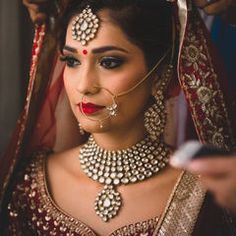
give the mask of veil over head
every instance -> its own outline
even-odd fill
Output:
[[[189,116],[184,125],[187,129],[178,129],[180,133],[186,130],[185,139],[196,133],[199,140],[204,143],[208,143],[228,149],[235,149],[236,131],[235,122],[232,122],[234,117],[236,117],[236,101],[235,96],[227,80],[222,64],[218,59],[214,48],[210,41],[208,33],[194,5],[188,0],[177,0],[170,3],[166,3],[166,0],[161,0],[167,4],[172,4],[173,13],[178,31],[179,45],[177,67],[177,78],[172,79],[177,81],[176,86],[172,86],[170,92],[171,96],[179,96],[183,93],[187,104]],[[2,206],[10,191],[11,183],[15,173],[21,164],[27,160],[36,149],[41,148],[47,148],[56,151],[60,151],[80,144],[83,140],[79,133],[77,123],[72,114],[65,92],[62,78],[64,66],[59,60],[59,54],[57,50],[55,38],[49,29],[47,25],[43,25],[35,27],[35,34],[32,51],[32,60],[28,90],[24,109],[19,119],[10,144],[5,154],[0,161],[0,204]],[[69,1],[59,1],[62,8],[66,7]],[[189,122],[193,124],[193,129],[189,128]]]

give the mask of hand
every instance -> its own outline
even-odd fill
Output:
[[[200,175],[200,178],[203,184],[209,191],[213,193],[214,196],[217,203],[223,207],[228,209],[235,213],[236,213],[236,156],[230,156],[225,157],[207,158],[191,161],[186,168],[190,172],[197,175]]]
[[[236,1],[234,0],[213,0],[209,1],[205,0],[194,0],[195,4],[200,8],[204,10],[205,13],[210,15],[221,14],[228,10],[233,6],[236,4]],[[236,12],[235,13],[236,15]]]
[[[47,2],[47,0],[42,0],[37,3],[31,3],[34,1],[30,0],[23,0],[22,2],[27,8],[31,19],[34,24],[40,24],[46,21],[47,17],[47,15],[46,13],[41,11],[41,6]]]

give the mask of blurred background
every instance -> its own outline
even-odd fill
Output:
[[[33,34],[33,26],[29,18],[26,8],[22,5],[21,1],[17,1],[1,0],[0,3],[0,157],[2,154],[4,149],[9,141],[11,134],[14,129],[17,119],[22,109],[26,93],[26,88],[29,76],[28,75],[30,61],[31,49]]]

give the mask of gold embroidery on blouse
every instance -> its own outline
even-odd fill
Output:
[[[48,221],[53,219],[55,227],[59,225],[64,225],[60,227],[60,231],[63,232],[70,230],[70,235],[76,233],[82,235],[96,235],[91,228],[87,226],[82,222],[69,215],[68,213],[64,212],[61,208],[57,206],[51,197],[47,187],[46,176],[46,154],[42,152],[36,157],[35,166],[35,170],[33,181],[34,182],[33,186],[37,186],[40,197],[39,201],[41,206],[38,209],[39,213],[44,211],[48,213],[46,215],[44,220]],[[110,234],[110,236],[117,236],[115,235],[124,236],[128,236],[132,234],[135,235],[138,233],[141,235],[145,235],[145,232],[154,230],[158,222],[158,217],[141,222],[136,223],[121,227]],[[37,224],[42,226],[43,222],[38,221]],[[30,195],[34,195],[34,191],[31,191]],[[45,230],[47,230],[47,225],[44,225]],[[50,229],[52,233],[54,229]]]
[[[192,232],[205,196],[205,191],[202,186],[198,178],[198,177],[186,172],[183,172],[178,181],[170,197],[164,212],[159,220],[158,225],[153,235],[158,236],[189,236]]]
[[[75,233],[88,236],[92,235],[95,236],[95,234],[90,228],[80,221],[71,216],[67,213],[65,212],[57,206],[51,197],[47,188],[46,175],[46,160],[44,160],[48,157],[44,153],[40,153],[37,158],[36,163],[36,168],[35,172],[37,176],[35,179],[37,181],[38,185],[39,192],[40,198],[40,203],[42,208],[39,208],[38,210],[47,212],[45,219],[47,221],[53,219],[54,226],[56,227],[59,225],[63,225],[59,227],[62,233],[67,231],[68,230],[72,233],[70,234]]]

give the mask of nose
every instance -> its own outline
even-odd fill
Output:
[[[88,66],[84,66],[84,68],[81,68],[79,75],[78,74],[79,78],[77,84],[77,91],[82,94],[94,94],[98,91],[97,76],[95,72],[92,68]]]

